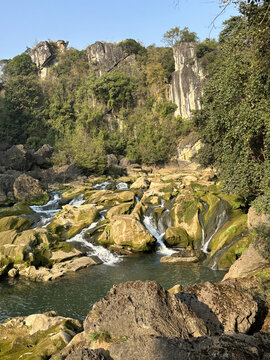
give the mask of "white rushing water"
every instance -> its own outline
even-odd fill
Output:
[[[85,233],[89,230],[94,228],[99,222],[100,221],[93,223],[88,227],[84,229],[80,233],[76,235],[72,238],[66,241],[69,242],[75,242],[83,244],[87,249],[89,249],[88,255],[91,256],[97,256],[104,264],[109,265],[114,265],[122,261],[122,257],[119,255],[115,254],[111,252],[103,246],[95,245],[93,243],[89,242],[85,239]]]
[[[81,195],[76,196],[70,201],[69,205],[75,206],[79,206],[85,203],[84,196],[84,194],[79,194]]]
[[[46,227],[52,220],[54,215],[60,211],[61,211],[61,207],[59,206],[59,202],[61,198],[61,192],[54,192],[56,193],[52,193],[52,198],[44,205],[34,205],[29,207],[35,212],[35,213],[39,215],[40,219],[39,220],[35,225],[35,227]]]
[[[122,190],[127,190],[128,188],[128,184],[124,182],[119,182],[116,184],[116,188]]]
[[[208,247],[211,241],[215,235],[219,230],[222,226],[227,215],[226,211],[225,209],[222,213],[217,216],[217,225],[214,231],[209,238],[203,245],[201,249],[204,253],[209,254]],[[203,233],[203,240],[204,238],[204,231]]]
[[[152,215],[148,216],[145,216],[143,220],[143,222],[148,231],[152,234],[153,237],[155,237],[159,246],[158,251],[160,253],[169,256],[176,252],[176,251],[173,250],[168,248],[164,243],[163,240],[165,233],[160,234],[156,226],[154,219]]]
[[[106,182],[95,184],[93,187],[93,189],[98,190],[106,190],[109,184],[110,186],[111,182],[109,181],[104,181]]]

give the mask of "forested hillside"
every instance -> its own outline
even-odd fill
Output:
[[[180,137],[194,127],[205,145],[197,157],[203,166],[212,165],[219,169],[224,190],[240,194],[249,199],[262,195],[257,201],[259,207],[269,210],[270,148],[270,102],[269,98],[270,24],[269,1],[247,1],[240,3],[240,16],[232,18],[225,22],[218,41],[209,38],[199,43],[196,34],[186,29],[173,28],[163,36],[167,44],[174,46],[182,42],[197,42],[196,56],[204,70],[204,85],[201,110],[197,110],[188,122],[174,115],[177,106],[168,100],[168,88],[175,68],[172,48],[151,46],[147,48],[130,38],[112,46],[114,51],[124,53],[123,60],[110,68],[101,68],[91,54],[90,48],[80,51],[73,48],[60,51],[56,42],[48,41],[48,45],[57,62],[50,67],[48,76],[41,80],[38,67],[30,60],[31,48],[10,60],[1,60],[2,74],[0,105],[0,139],[3,144],[13,144],[24,143],[29,147],[36,149],[46,142],[58,149],[53,161],[59,165],[73,162],[89,172],[102,173],[108,168],[106,154],[114,154],[120,158],[126,156],[133,162],[149,164],[165,164],[176,154],[176,147]]]

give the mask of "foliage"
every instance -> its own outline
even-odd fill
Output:
[[[108,107],[114,110],[118,110],[122,107],[128,107],[132,106],[135,100],[134,95],[133,88],[135,84],[132,78],[128,75],[124,73],[118,72],[113,73],[105,73],[91,84],[91,88],[95,96],[98,100],[103,102]]]
[[[195,32],[190,32],[188,28],[186,27],[185,26],[182,30],[177,26],[167,31],[163,36],[162,41],[168,46],[174,46],[182,42],[197,42],[198,38]]]
[[[270,214],[270,195],[262,195],[260,196],[259,196],[253,201],[251,205],[255,207],[257,213],[260,214],[264,213],[265,214]]]
[[[6,65],[3,66],[3,79],[4,81],[8,79],[9,78],[16,76],[27,76],[31,74],[35,74],[37,73],[37,69],[36,65],[32,62],[30,56],[24,52],[20,55],[15,56],[13,59],[6,62]]]
[[[206,38],[203,42],[199,43],[196,50],[196,57],[201,60],[200,61],[204,69],[208,75],[212,73],[214,71],[215,65],[215,61],[217,57],[218,45],[217,40],[213,39]]]
[[[269,190],[270,124],[269,118],[270,100],[269,93],[270,86],[269,67],[269,40],[265,35],[265,31],[258,32],[258,26],[269,29],[270,24],[269,13],[265,12],[265,6],[258,6],[241,17],[233,18],[225,23],[225,29],[221,32],[218,53],[215,68],[211,77],[204,89],[203,102],[203,109],[195,114],[195,120],[205,147],[201,152],[201,160],[204,165],[212,164],[220,169],[224,191],[237,193],[246,197],[252,194],[257,195]]]
[[[142,56],[146,54],[147,52],[147,51],[144,46],[143,46],[139,43],[133,39],[127,39],[122,41],[118,44],[128,55],[129,55],[133,54]]]

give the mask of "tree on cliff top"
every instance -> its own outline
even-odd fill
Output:
[[[167,31],[163,36],[162,41],[168,46],[173,46],[183,42],[196,42],[199,40],[197,34],[194,32],[190,32],[188,28],[189,27],[183,27],[185,28],[181,29],[177,26]]]

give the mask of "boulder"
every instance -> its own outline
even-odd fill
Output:
[[[66,165],[59,167],[55,167],[52,169],[47,169],[49,170],[47,178],[48,178],[48,182],[56,182],[63,183],[77,180],[81,175],[82,177],[82,170],[78,168],[76,164],[69,164],[71,165]]]
[[[135,194],[131,191],[116,191],[114,192],[110,190],[100,190],[92,192],[89,194],[85,194],[85,197],[89,203],[106,206],[113,206],[118,205],[122,203],[129,202],[134,202],[135,198]]]
[[[268,266],[269,266],[269,261],[268,261],[262,257],[254,247],[252,244],[248,247],[248,249],[244,251],[240,258],[238,259],[234,263],[230,268],[227,274],[225,275],[223,280],[225,280],[231,278],[243,278],[252,274],[259,270],[260,270]]]
[[[109,354],[109,352],[103,349],[98,349],[94,350],[84,347],[80,349],[74,352],[73,352],[66,357],[65,360],[90,360],[88,359],[95,360],[113,360]]]
[[[195,263],[200,261],[204,259],[205,255],[202,251],[198,250],[183,250],[185,251],[180,251],[170,256],[165,256],[160,259],[160,262],[165,263]]]
[[[186,305],[179,300],[176,295],[169,293],[154,281],[149,281],[143,282],[139,281],[123,283],[113,287],[103,299],[95,304],[90,312],[87,316],[84,322],[84,329],[87,334],[105,332],[113,339],[119,339],[123,337],[151,335],[174,337],[180,337],[184,339],[188,339],[192,337],[197,337],[206,335],[206,329],[203,321],[198,318],[193,311],[189,310]]]
[[[110,219],[111,218],[114,216],[129,213],[130,210],[133,205],[133,202],[126,202],[128,203],[123,203],[119,205],[115,206],[114,206],[106,212],[106,218]]]
[[[50,161],[49,161],[53,153],[54,149],[50,145],[46,144],[43,145],[43,146],[34,153],[34,157],[36,165],[37,165],[41,168],[46,169],[51,165]]]
[[[111,218],[110,224],[106,226],[104,231],[102,235],[97,240],[99,244],[104,245],[117,245],[125,247],[135,252],[148,251],[152,249],[154,244],[155,244],[156,240],[140,222],[134,217],[130,215],[119,215]]]
[[[259,226],[262,225],[270,227],[270,214],[264,214],[266,213],[258,214],[255,208],[254,207],[250,207],[248,213],[248,228],[250,229],[254,229]]]
[[[7,174],[0,174],[0,203],[5,203],[10,201],[14,201],[14,197],[13,186],[15,179],[15,177],[11,175]]]
[[[20,201],[32,201],[36,203],[43,203],[47,201],[48,201],[49,197],[46,193],[41,187],[38,180],[35,179],[25,174],[21,174],[15,181],[13,186],[14,192],[14,196]]]
[[[149,187],[150,183],[145,177],[139,177],[130,187],[130,189],[147,189]]]
[[[129,159],[125,157],[126,158],[122,158],[119,163],[119,166],[124,168],[128,167],[131,163],[130,159]]]
[[[14,216],[7,216],[9,217],[0,218],[0,232],[9,230],[13,230],[22,231],[28,229],[32,223],[31,221],[26,218],[22,217]]]
[[[75,334],[81,331],[81,325],[78,320],[58,316],[53,312],[42,314],[35,314],[25,317],[19,317],[6,320],[4,323],[0,324],[0,340],[1,358],[6,359],[21,359],[19,358],[42,360],[46,358],[51,358],[51,356],[60,351],[73,338]]]
[[[4,157],[3,161],[4,159],[5,164],[2,164],[5,166],[9,169],[21,171],[25,172],[26,171],[30,170],[35,161],[34,158],[33,152],[27,149],[26,149],[24,145],[14,145],[6,151]]]
[[[52,233],[57,234],[60,238],[64,239],[68,239],[74,236],[78,233],[84,228],[89,226],[99,218],[99,213],[95,206],[91,204],[84,204],[78,207],[70,205],[65,205],[62,210],[62,211],[58,213],[54,216],[53,221],[49,224],[48,228]]]
[[[107,157],[107,162],[108,166],[116,166],[118,165],[118,161],[117,157],[113,154],[108,154]]]
[[[125,359],[132,360],[139,360],[143,359],[152,360],[260,360],[258,359],[268,360],[270,355],[270,343],[269,336],[263,335],[250,336],[242,334],[236,334],[232,335],[227,335],[208,337],[210,336],[187,340],[179,338],[174,338],[146,335],[136,336],[132,336],[123,342],[117,342],[111,345],[109,349],[110,355],[113,360],[121,360]],[[85,358],[73,358],[76,359],[92,359],[91,357]],[[104,358],[109,360],[111,358]]]
[[[239,283],[226,281],[222,283],[214,283],[208,282],[194,285],[185,289],[185,292],[177,295],[184,302],[196,313],[199,318],[203,319],[211,334],[228,333],[236,332],[247,333],[250,331],[256,320],[258,309],[258,305],[253,299],[251,295],[244,291],[244,290]]]
[[[166,230],[164,238],[166,244],[171,247],[175,247],[186,248],[189,244],[189,237],[185,229],[184,229],[180,227],[168,227]]]

